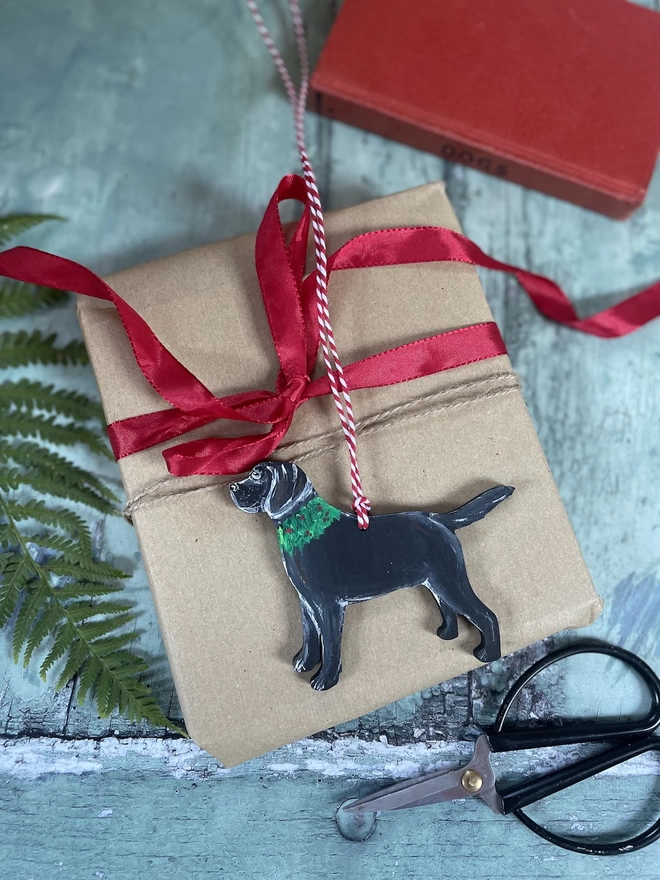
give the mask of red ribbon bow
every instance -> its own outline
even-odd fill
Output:
[[[148,382],[173,407],[112,423],[107,430],[117,459],[166,442],[220,418],[270,426],[269,432],[232,438],[215,437],[180,443],[163,451],[169,472],[175,475],[242,473],[271,455],[285,436],[297,408],[309,399],[331,393],[327,376],[312,381],[320,342],[317,322],[314,273],[303,279],[310,218],[304,181],[294,174],[283,178],[269,204],[256,237],[256,269],[280,368],[275,390],[249,391],[218,398],[167,350],[139,314],[94,273],[72,261],[22,246],[0,254],[0,274],[20,281],[67,290],[112,302],[116,307],[132,345],[138,365]],[[439,227],[414,227],[369,232],[350,240],[328,259],[328,275],[337,270],[426,262],[453,261],[514,273],[540,312],[553,321],[596,336],[615,337],[630,333],[660,314],[660,282],[633,297],[589,318],[579,319],[570,301],[557,285],[545,277],[496,261],[459,233]],[[350,390],[388,386],[507,353],[496,323],[487,322],[432,336],[381,353],[344,367]],[[279,214],[279,202],[293,198],[306,206],[290,241],[286,242]]]

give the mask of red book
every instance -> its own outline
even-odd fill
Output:
[[[617,218],[628,216],[643,201],[660,147],[660,14],[623,0],[345,0],[312,79],[312,106],[324,114]]]

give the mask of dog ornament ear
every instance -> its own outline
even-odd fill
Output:
[[[287,462],[278,462],[268,461],[263,464],[270,474],[270,487],[264,500],[263,509],[272,519],[279,520],[286,518],[302,499],[310,485],[304,472],[297,465]]]

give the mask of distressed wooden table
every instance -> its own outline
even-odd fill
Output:
[[[467,754],[460,741],[493,718],[499,690],[547,644],[496,664],[487,691],[478,672],[433,688],[356,721],[227,772],[192,744],[114,717],[102,722],[88,706],[77,708],[72,688],[57,695],[44,687],[35,671],[12,666],[7,638],[0,633],[0,876],[3,880],[176,878],[451,877],[498,878],[658,878],[658,847],[619,860],[576,856],[545,844],[514,820],[494,816],[479,802],[432,807],[380,817],[376,833],[364,843],[348,842],[338,832],[333,815],[342,799],[434,766],[450,765]],[[254,228],[278,178],[297,167],[289,112],[276,77],[241,0],[162,0],[158,3],[5,0],[2,10],[0,138],[0,214],[19,210],[63,214],[70,222],[34,232],[24,241],[78,259],[102,273]],[[589,632],[633,650],[660,669],[657,616],[660,605],[660,436],[660,327],[657,323],[614,343],[577,335],[540,319],[511,279],[484,273],[484,286],[524,387],[524,393],[606,611]],[[610,304],[660,276],[660,172],[642,209],[624,225],[312,115],[307,128],[326,206],[335,209],[441,177],[467,234],[496,257],[548,274],[566,286],[583,314]],[[555,827],[583,834],[595,827],[629,832],[658,808],[659,774],[652,759],[639,760],[550,800],[536,812]],[[640,701],[633,685],[610,668],[596,662],[544,680],[526,703],[533,713],[628,711]],[[179,713],[133,530],[120,519],[94,520],[94,533],[102,553],[133,572],[128,589],[140,608],[141,648],[153,660],[155,692],[175,719]],[[305,3],[313,56],[332,25],[336,2]],[[64,341],[79,334],[72,306],[46,314],[35,324],[58,332]],[[82,370],[61,379],[94,394],[92,372]],[[534,767],[547,767],[560,757],[536,755]],[[109,465],[106,476],[118,485],[117,469]],[[270,15],[281,35],[285,18]]]

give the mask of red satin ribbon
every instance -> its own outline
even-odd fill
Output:
[[[282,180],[268,206],[256,238],[256,269],[280,368],[275,391],[250,391],[218,398],[167,350],[138,313],[94,273],[72,261],[21,246],[0,254],[0,275],[29,283],[53,287],[110,301],[115,305],[131,343],[139,368],[152,386],[173,408],[113,422],[108,429],[115,456],[120,458],[173,439],[220,418],[271,426],[268,433],[231,438],[215,437],[176,444],[163,452],[169,472],[176,475],[241,473],[269,456],[283,440],[297,408],[309,399],[330,393],[328,377],[310,380],[317,361],[319,341],[313,273],[303,280],[309,221],[303,178],[291,174]],[[473,242],[458,233],[438,227],[415,227],[368,232],[349,241],[329,258],[327,271],[426,262],[457,261],[514,274],[542,315],[558,323],[589,334],[610,338],[626,335],[660,315],[660,283],[589,318],[580,319],[563,291],[547,278],[498,261],[483,253]],[[346,366],[345,373],[350,390],[395,384],[507,353],[497,326],[490,321],[433,336],[389,350]],[[294,198],[306,207],[287,245],[279,214],[279,202]]]

